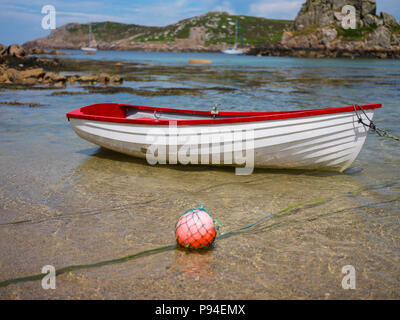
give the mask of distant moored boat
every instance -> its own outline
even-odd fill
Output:
[[[236,21],[235,32],[235,42],[233,47],[227,49],[222,51],[222,52],[226,54],[230,54],[239,55],[245,53],[246,50],[244,49],[238,49],[237,47],[238,45],[237,40],[238,32],[240,37],[242,48],[243,46],[243,40],[240,31],[237,19]]]
[[[90,45],[94,42],[95,43],[96,43],[93,37],[92,31],[91,24],[89,24],[89,37],[88,46],[86,47],[81,47],[81,50],[89,53],[93,53],[97,52],[97,49],[95,45],[93,46]]]

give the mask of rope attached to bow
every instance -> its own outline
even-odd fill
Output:
[[[353,105],[354,111],[358,119],[358,122],[371,129],[376,132],[379,136],[383,137],[387,137],[392,139],[396,141],[400,141],[400,138],[391,134],[384,130],[376,127],[376,126],[372,120],[367,115],[362,107],[358,105]],[[357,107],[360,111],[361,110],[365,117],[369,122],[370,123],[366,123],[362,118],[357,111]]]

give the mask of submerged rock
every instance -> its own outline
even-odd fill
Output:
[[[27,50],[27,54],[32,54],[39,55],[43,54],[54,55],[68,55],[68,53],[62,52],[55,49],[51,49],[48,51],[45,50],[45,49],[37,47],[35,47]]]
[[[123,78],[117,75],[110,76],[110,75],[106,73],[102,73],[99,75],[85,75],[75,78],[74,77],[74,81],[92,83],[97,83],[97,82],[105,84],[112,83],[119,84],[123,82]]]
[[[31,54],[47,54],[47,53],[44,49],[40,48],[34,48],[30,49],[28,53]]]
[[[20,102],[16,100],[14,101],[0,101],[0,105],[20,106],[21,106],[36,107],[38,107],[44,105],[39,103],[33,102]]]
[[[107,83],[110,82],[110,75],[106,73],[101,73],[98,77],[98,81],[103,83]]]
[[[84,76],[80,76],[78,79],[79,82],[88,82],[90,83],[97,82],[98,78],[98,76],[92,75],[82,75]]]
[[[41,78],[44,76],[45,72],[42,68],[34,68],[36,69],[32,69],[24,70],[19,72],[20,76],[24,79],[31,78]]]
[[[119,84],[123,82],[123,78],[121,76],[117,75],[113,75],[112,77],[111,75],[110,82],[116,83],[114,84]]]
[[[62,52],[55,49],[51,49],[48,53],[48,54],[53,55],[67,55],[67,53]]]
[[[67,80],[71,85],[75,84],[75,82],[80,78],[77,76],[71,76],[67,78]]]

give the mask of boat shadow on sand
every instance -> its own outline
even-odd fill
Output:
[[[161,164],[151,165],[144,159],[132,157],[124,154],[101,147],[92,147],[94,148],[83,149],[76,152],[82,154],[98,159],[111,160],[116,162],[131,163],[140,166],[152,167],[185,172],[207,172],[211,171],[220,172],[231,173],[235,174],[235,166],[229,165],[219,165],[189,164],[185,165],[179,164]],[[342,173],[333,171],[299,169],[258,168],[254,168],[253,174],[278,174],[301,175],[317,177],[325,177],[353,175],[358,173],[363,170],[360,168],[351,168]]]

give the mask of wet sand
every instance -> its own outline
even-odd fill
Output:
[[[24,275],[37,274],[43,265],[50,264],[58,268],[70,265],[88,264],[116,258],[174,243],[173,229],[179,214],[202,203],[223,222],[221,233],[249,224],[270,213],[275,213],[290,205],[331,197],[336,199],[317,205],[311,205],[274,218],[250,230],[217,241],[212,249],[199,254],[176,249],[113,265],[71,272],[57,276],[57,290],[43,290],[39,281],[13,284],[0,289],[3,298],[26,298],[193,299],[348,298],[398,298],[398,224],[392,224],[397,217],[400,200],[388,203],[397,196],[381,194],[383,188],[398,195],[399,185],[361,192],[351,196],[345,195],[344,191],[356,191],[362,186],[350,176],[300,171],[293,172],[260,170],[248,177],[236,177],[229,168],[214,169],[206,168],[153,167],[141,162],[100,148],[79,165],[70,176],[59,177],[63,182],[46,188],[44,195],[59,205],[37,204],[23,210],[2,212],[1,230],[2,256],[1,270],[2,278],[12,278]],[[357,274],[357,290],[342,290],[342,267],[349,264],[355,266]]]

